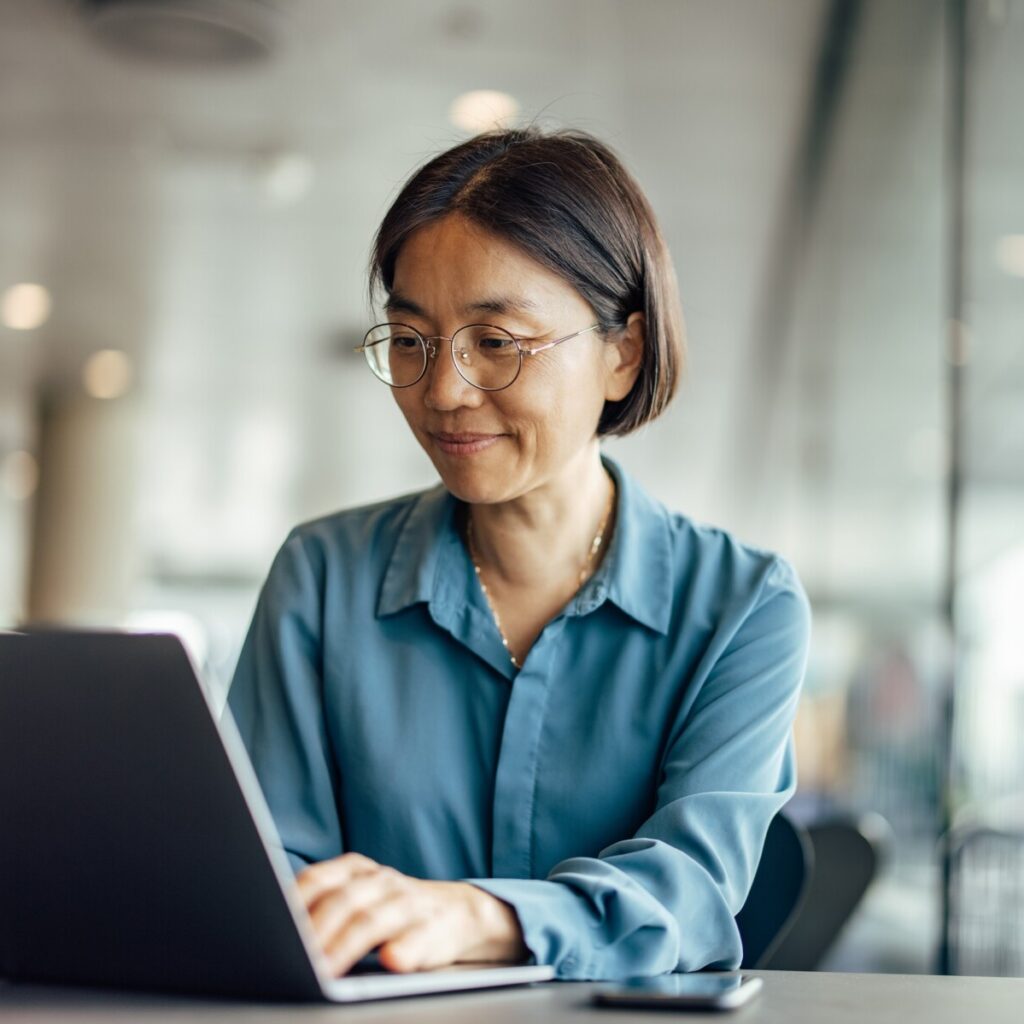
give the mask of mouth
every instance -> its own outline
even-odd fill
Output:
[[[468,456],[484,451],[492,446],[505,435],[501,434],[436,432],[430,435],[436,446],[446,454],[458,456]]]

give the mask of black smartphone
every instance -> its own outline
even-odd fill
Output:
[[[632,979],[596,990],[592,998],[594,1003],[601,1006],[706,1011],[734,1010],[744,1005],[759,992],[762,986],[762,978],[745,975],[709,974],[675,974]]]

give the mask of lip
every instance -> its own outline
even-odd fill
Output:
[[[488,449],[505,435],[499,434],[473,433],[465,432],[456,433],[443,432],[437,432],[430,435],[438,448],[446,454],[460,456],[469,456]]]

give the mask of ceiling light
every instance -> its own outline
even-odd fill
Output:
[[[458,127],[468,132],[476,133],[502,127],[519,113],[519,104],[511,95],[502,92],[487,90],[476,90],[461,95],[452,103],[449,113],[450,120]]]
[[[90,396],[101,399],[113,399],[121,396],[127,391],[132,379],[132,366],[128,357],[123,351],[107,349],[95,352],[85,363],[82,375],[85,388]]]
[[[281,152],[270,155],[262,161],[259,169],[263,187],[268,198],[273,202],[280,205],[288,205],[298,201],[308,192],[314,178],[314,166],[309,157],[297,152]]]
[[[1024,278],[1024,234],[1017,234],[1003,236],[996,245],[996,263],[1008,275]]]
[[[162,64],[186,67],[215,67],[247,64],[266,58],[272,53],[279,27],[278,13],[274,5],[261,0],[79,0],[78,9],[95,36],[105,45],[130,57]]]
[[[32,330],[42,325],[49,317],[52,306],[51,296],[47,289],[39,284],[21,283],[10,287],[4,292],[0,309],[0,315],[6,327],[17,330]]]
[[[18,450],[9,453],[0,463],[0,484],[7,495],[17,501],[27,500],[35,491],[38,485],[39,471],[37,460],[29,452]]]

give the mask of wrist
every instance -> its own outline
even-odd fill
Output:
[[[521,928],[516,912],[510,905],[471,883],[463,883],[470,892],[470,908],[479,942],[471,952],[472,959],[500,962],[523,962],[529,958],[529,951],[524,942]]]

